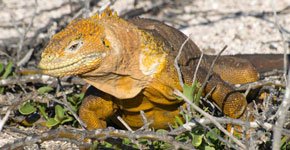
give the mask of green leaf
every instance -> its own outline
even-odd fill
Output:
[[[67,122],[73,121],[74,119],[74,118],[70,116],[66,116],[65,119],[62,120],[61,124],[63,124]]]
[[[203,134],[201,135],[190,133],[192,136],[192,145],[196,147],[200,146],[202,144],[202,140],[204,135]]]
[[[210,146],[205,146],[205,150],[215,150],[215,148]]]
[[[49,117],[48,116],[45,111],[47,109],[45,107],[41,105],[37,105],[37,109],[38,108],[41,115],[42,115],[47,121]]]
[[[98,147],[100,144],[101,143],[96,140],[94,140],[91,147],[90,146],[90,150],[93,149],[91,150],[98,149]]]
[[[67,101],[71,103],[72,105],[76,105],[76,101],[75,103],[73,96],[69,96],[68,98],[67,96]]]
[[[84,93],[79,93],[81,94],[75,94],[73,95],[68,97],[68,101],[70,102],[72,110],[75,112],[76,112],[78,111],[83,99],[85,95]]]
[[[78,100],[83,100],[83,99],[85,95],[84,93],[79,93],[81,94],[74,94],[80,99]]]
[[[155,132],[158,133],[163,134],[167,134],[169,132],[167,130],[163,129],[159,129]]]
[[[3,94],[5,89],[5,87],[0,87],[0,94]]]
[[[7,65],[5,69],[5,71],[3,75],[2,74],[2,79],[5,79],[11,74],[13,66],[13,63],[10,61]]]
[[[180,117],[179,116],[175,116],[175,120],[179,126],[182,126],[184,123]]]
[[[39,94],[44,94],[52,91],[54,89],[52,87],[48,86],[43,86],[45,87],[41,87],[37,90]]]
[[[186,84],[184,84],[183,90],[183,94],[191,101],[193,101],[194,96],[193,98],[194,93],[193,95],[195,88],[194,86],[190,86]]]
[[[218,140],[217,135],[221,134],[220,133],[220,132],[221,131],[216,128],[212,129],[211,131],[207,132],[206,137],[207,138],[213,141],[217,141]]]
[[[24,115],[28,115],[33,113],[37,111],[37,109],[35,108],[31,102],[27,102],[18,109],[20,113]]]
[[[56,120],[53,118],[48,118],[47,123],[46,121],[46,126],[51,128],[52,127],[58,125],[60,122]]]
[[[7,65],[5,69],[5,72],[4,70],[4,69],[4,65],[2,64],[0,64],[0,76],[2,74],[3,70],[4,72],[0,79],[5,79],[11,74],[13,66],[13,63],[10,61]],[[0,87],[0,94],[3,94],[5,89],[5,87]]]
[[[112,148],[113,146],[111,143],[104,141],[105,142],[101,144],[104,144],[104,147],[108,148]]]
[[[77,112],[78,111],[78,107],[73,105],[71,105],[71,108],[73,112]],[[71,114],[71,112],[68,113]]]
[[[287,147],[289,150],[289,146],[290,142],[287,140],[290,139],[286,136],[284,136],[281,140],[281,145],[280,149],[283,150],[287,150]]]
[[[1,62],[0,67],[0,76],[4,70],[4,66]]]
[[[72,96],[68,97],[68,101],[73,105],[79,105],[82,101],[85,95],[84,93],[79,93],[81,94],[75,94]]]
[[[194,98],[194,102],[198,107],[199,105],[199,103],[201,95],[203,91],[202,89],[199,89],[197,93]]]
[[[132,144],[131,140],[127,138],[125,138],[122,140],[122,144],[127,145],[128,145]]]
[[[195,85],[198,90],[196,94],[194,96],[194,102],[198,107],[199,105],[200,100],[203,90],[201,87],[200,83],[196,81],[195,84]]]
[[[177,135],[175,138],[175,140],[182,142],[184,142],[188,141],[190,137],[189,138],[188,134],[185,134],[184,133]]]
[[[65,115],[65,111],[63,107],[59,105],[56,105],[55,108],[55,119],[59,121],[59,122],[63,122],[61,121],[63,120]]]

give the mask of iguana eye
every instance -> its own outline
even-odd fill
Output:
[[[106,39],[102,39],[102,42],[105,47],[109,48],[110,46],[110,42]]]
[[[77,40],[70,42],[70,43],[65,50],[66,51],[73,52],[77,50],[83,45],[83,41],[81,40]]]

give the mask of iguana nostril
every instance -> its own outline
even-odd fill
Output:
[[[55,58],[56,58],[54,54],[44,54],[46,55],[42,55],[42,58],[47,61],[51,61]]]
[[[52,60],[53,58],[53,56],[52,55],[48,55],[47,58],[48,60]]]

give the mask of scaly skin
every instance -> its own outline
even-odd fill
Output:
[[[79,113],[80,117],[87,125],[88,129],[105,128],[109,119],[120,126],[122,125],[117,121],[116,116],[120,116],[133,128],[138,128],[144,125],[139,112],[143,110],[147,118],[153,121],[152,127],[157,128],[168,128],[168,124],[173,124],[176,116],[180,114],[178,108],[185,103],[177,99],[173,92],[174,89],[183,90],[179,83],[178,76],[173,64],[175,58],[180,47],[187,37],[177,30],[160,22],[147,19],[135,19],[126,21],[109,11],[100,15],[96,15],[86,19],[80,19],[72,21],[65,29],[53,36],[48,45],[43,52],[39,67],[43,73],[57,77],[77,75],[93,86],[95,89],[88,89],[88,95],[81,106]],[[206,86],[204,92],[207,93],[215,88],[211,97],[215,103],[219,106],[225,115],[234,118],[245,118],[247,102],[244,96],[240,93],[235,91],[227,82],[232,83],[246,83],[258,80],[259,75],[251,63],[244,59],[225,56],[220,59],[215,65],[213,74]],[[197,47],[190,39],[184,48],[179,61],[185,82],[190,85],[201,52]],[[212,57],[206,56],[202,63],[197,75],[197,80],[202,83],[208,71]]]

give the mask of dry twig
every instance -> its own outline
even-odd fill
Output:
[[[177,56],[176,56],[174,61],[174,65],[178,74],[179,81],[182,88],[184,85],[184,83],[181,70],[179,66],[178,62],[180,58],[183,48],[185,45],[190,39],[190,35],[191,36],[190,34],[187,38],[182,44],[178,52]]]
[[[253,89],[258,89],[258,88],[270,85],[273,85],[277,87],[283,87],[284,89],[285,85],[285,84],[280,82],[280,81],[276,79],[272,79],[268,80],[268,79],[266,80],[260,80],[255,82],[239,85],[237,85],[236,84],[235,89],[238,90],[244,91],[250,88]]]
[[[20,84],[33,83],[39,83],[51,85],[57,85],[58,80],[54,77],[53,77],[46,75],[34,74],[36,75],[29,75],[17,77],[18,78],[13,77],[9,77],[6,79],[4,79],[0,80],[0,86],[7,86]],[[65,86],[70,86],[73,84],[84,85],[84,82],[78,78],[72,78],[72,80],[70,81],[66,81],[66,79],[62,79],[61,82],[62,85]]]
[[[204,80],[203,85],[202,83],[201,89],[204,89],[209,79],[212,74],[213,66],[214,68],[215,63],[222,53],[226,50],[227,46],[226,44],[223,48],[218,54],[212,62],[207,74],[207,75]]]
[[[271,0],[271,4],[273,13],[275,20],[275,25],[278,30],[280,34],[280,38],[281,38],[284,49],[284,78],[287,84],[287,76],[286,78],[288,66],[287,57],[287,53],[288,55],[289,49],[287,52],[288,47],[287,49],[287,44],[285,40],[284,33],[281,26],[280,27],[279,20],[277,14],[277,12],[275,8],[275,2],[274,4],[273,0]]]
[[[128,124],[119,116],[117,116],[117,118],[126,128],[128,130],[132,132],[134,132]]]
[[[2,120],[0,116],[0,133],[2,130],[4,125],[8,119],[9,116],[11,112],[11,109],[8,109],[4,117],[3,118]]]
[[[273,141],[273,145],[272,149],[276,150],[280,149],[281,137],[282,136],[281,131],[283,127],[285,121],[287,109],[288,111],[290,104],[290,88],[289,86],[290,72],[288,72],[288,79],[286,76],[288,67],[287,56],[288,51],[286,50],[288,49],[286,43],[284,36],[283,31],[280,25],[279,25],[277,13],[275,7],[273,0],[271,0],[273,12],[275,20],[275,25],[278,30],[280,34],[281,39],[283,43],[284,49],[284,76],[286,83],[286,92],[282,102],[277,113],[279,117],[278,118],[274,132]]]
[[[192,81],[192,83],[193,85],[196,80],[197,74],[199,68],[204,55],[203,51],[201,51],[201,55],[199,59],[198,63],[196,67]]]
[[[256,121],[252,122],[243,121],[239,119],[226,118],[214,117],[213,115],[214,120],[222,124],[230,124],[242,126],[248,125],[251,129],[256,129],[261,127],[267,131],[271,131],[273,130],[275,126],[273,124],[265,122],[261,123]],[[174,130],[169,133],[171,135],[178,135],[187,131],[190,131],[195,127],[201,124],[201,125],[205,125],[213,123],[207,118],[203,118],[199,119],[197,118],[192,121],[187,123],[180,127]],[[290,130],[282,128],[282,134],[285,135],[290,136]]]
[[[52,140],[56,140],[59,138],[66,139],[66,141],[72,140],[81,141],[83,141],[79,144],[86,145],[88,144],[84,143],[85,139],[89,139],[91,138],[98,139],[102,139],[111,137],[118,138],[122,138],[137,139],[135,140],[141,139],[145,139],[157,141],[163,141],[172,145],[172,148],[177,149],[195,149],[190,145],[192,144],[182,143],[175,141],[173,137],[164,134],[156,133],[152,131],[140,132],[134,132],[134,133],[130,131],[120,130],[112,128],[100,129],[88,131],[89,130],[80,130],[60,127],[56,129],[48,131],[49,132],[42,133],[39,135],[28,136],[24,138],[20,139],[17,140],[12,143],[4,145],[2,148],[5,149],[16,149],[24,146],[46,141]]]
[[[178,96],[179,96],[187,103],[191,105],[193,109],[194,109],[205,117],[209,119],[215,126],[225,134],[231,139],[239,146],[243,149],[246,149],[246,146],[239,140],[232,135],[226,130],[223,127],[219,122],[217,122],[213,116],[207,113],[193,103],[185,96],[180,92],[180,91],[176,90],[173,92]]]
[[[273,149],[276,150],[280,149],[280,146],[282,134],[281,131],[282,131],[286,116],[287,113],[285,113],[289,110],[290,102],[290,85],[289,81],[290,77],[290,72],[288,72],[288,78],[287,83],[288,81],[286,88],[286,92],[283,99],[282,103],[279,108],[277,112],[278,119],[275,126],[273,138]]]
[[[20,37],[19,40],[17,54],[17,61],[21,60],[20,59],[20,52],[22,51],[25,38],[26,38],[27,34],[30,30],[32,26],[34,19],[37,13],[38,2],[39,1],[35,0],[34,11],[34,12],[30,21],[27,27],[25,27],[23,32],[20,31],[18,27],[18,25],[17,25],[15,20],[14,19],[13,21],[14,17],[11,17],[13,22],[14,27],[18,33]]]

